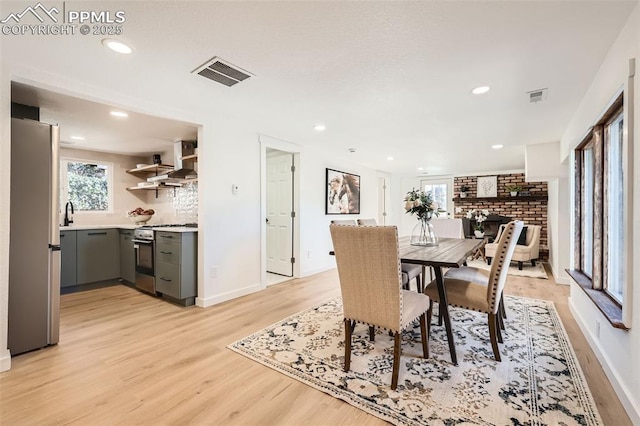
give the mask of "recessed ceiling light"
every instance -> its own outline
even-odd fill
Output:
[[[394,157],[393,156],[389,156],[388,155],[387,160],[392,161],[394,160]]]
[[[102,42],[103,45],[118,53],[125,54],[129,54],[133,52],[133,49],[127,45],[120,41],[119,41],[112,39],[103,39]]]
[[[318,131],[322,131],[326,130],[326,126],[323,124],[317,124],[314,126],[314,130]]]
[[[81,136],[71,136],[71,139],[78,140],[85,140],[85,138]]]
[[[492,145],[491,147],[496,150],[504,148],[502,144],[494,144],[496,145]]]
[[[418,167],[417,169],[418,171],[422,171],[425,169],[422,167]]]
[[[486,93],[490,90],[490,87],[488,86],[480,86],[473,89],[472,89],[471,93],[478,95]]]
[[[116,111],[111,111],[110,114],[115,117],[119,117],[123,118],[128,117],[128,114],[126,112]]]
[[[347,150],[351,153],[355,153],[356,151],[356,149],[354,148],[350,148]]]

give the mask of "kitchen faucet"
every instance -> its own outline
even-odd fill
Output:
[[[65,213],[64,222],[64,226],[70,226],[71,223],[73,223],[73,219],[71,218],[70,220],[69,216],[69,212],[68,210],[70,206],[71,208],[71,214],[74,214],[74,209],[73,205],[71,201],[68,201],[65,206]]]

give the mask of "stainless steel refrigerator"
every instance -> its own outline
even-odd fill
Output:
[[[59,183],[59,128],[33,120],[12,118],[11,123],[10,241],[9,258],[8,337],[8,346],[11,356],[57,343],[59,339],[60,264],[58,189]]]

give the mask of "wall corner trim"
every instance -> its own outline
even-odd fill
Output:
[[[254,293],[263,289],[262,285],[258,283],[258,284],[251,285],[240,289],[219,294],[211,297],[205,298],[196,297],[196,306],[203,308],[205,308],[233,299],[253,293]]]
[[[10,354],[8,350],[6,350],[2,352],[4,352],[0,358],[0,372],[2,372],[7,371],[11,369],[11,358]]]

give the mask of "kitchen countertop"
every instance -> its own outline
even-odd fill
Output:
[[[198,228],[192,227],[154,227],[153,230],[155,231],[174,232],[183,233],[194,232],[198,232]]]
[[[140,226],[133,224],[111,224],[109,225],[81,225],[61,226],[59,227],[60,231],[71,230],[78,230],[101,229],[135,229]]]
[[[80,225],[64,226],[60,226],[60,231],[75,230],[105,229],[130,229],[132,230],[140,227],[145,225],[126,224],[122,225],[114,224],[116,225]],[[160,227],[157,225],[153,225],[157,227],[151,228],[155,231],[174,232],[182,233],[191,232],[198,232],[198,228],[194,227]]]

